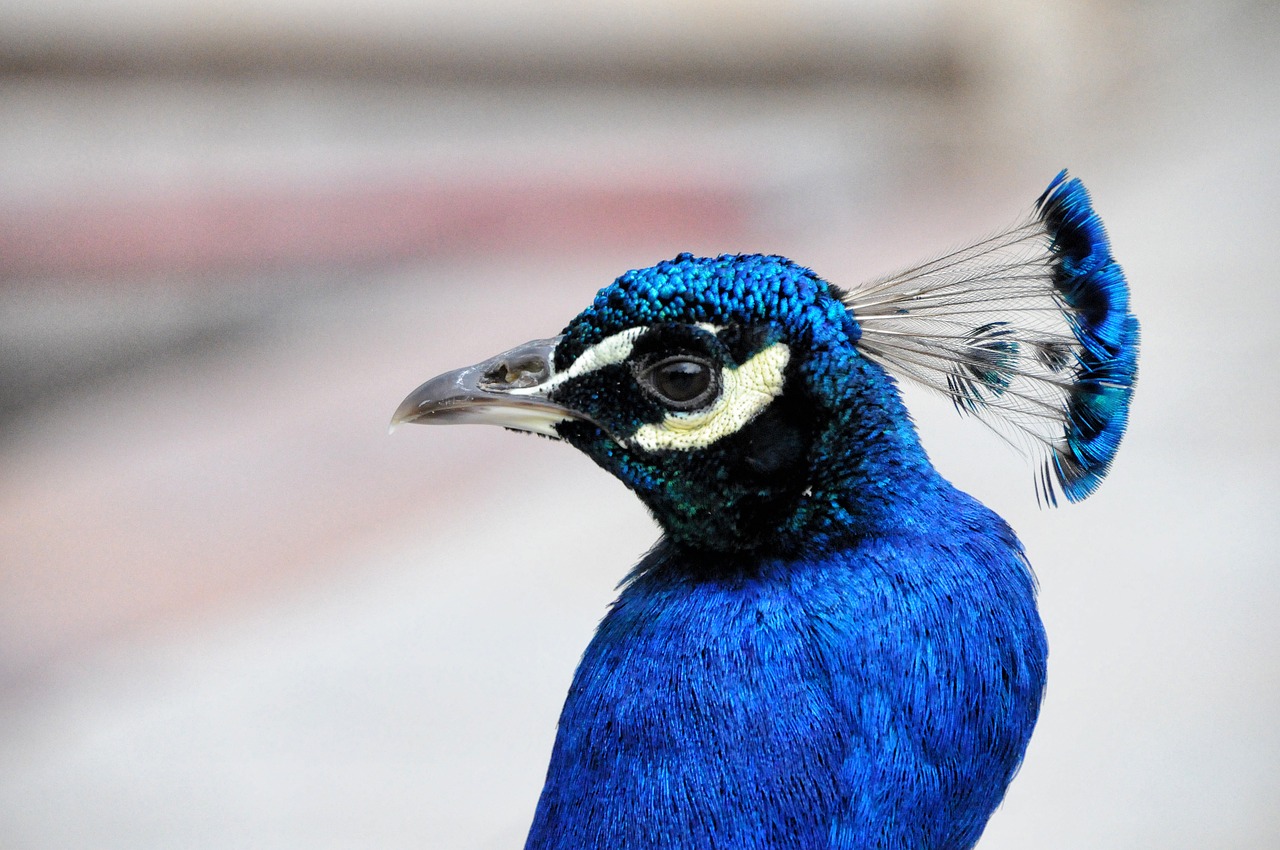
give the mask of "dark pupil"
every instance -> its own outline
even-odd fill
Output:
[[[656,389],[664,396],[673,401],[684,402],[694,399],[706,391],[710,383],[710,372],[706,366],[694,361],[682,360],[664,364],[658,367],[654,376]]]

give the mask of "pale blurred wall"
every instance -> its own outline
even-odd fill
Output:
[[[1007,224],[1064,164],[1090,184],[1132,282],[1145,333],[1142,375],[1131,432],[1111,480],[1089,503],[1050,514],[1033,509],[1026,464],[932,398],[909,398],[938,466],[1011,519],[1035,560],[1054,653],[1049,700],[1026,765],[981,847],[1272,847],[1280,843],[1276,571],[1275,312],[1271,235],[1280,221],[1274,139],[1280,126],[1277,10],[1270,4],[795,3],[786,4],[143,3],[0,3],[0,765],[0,847],[518,847],[534,804],[567,676],[618,580],[655,532],[622,488],[564,448],[487,429],[422,429],[385,438],[385,418],[402,395],[427,375],[557,329],[614,274],[682,251],[778,250],[849,284]]]

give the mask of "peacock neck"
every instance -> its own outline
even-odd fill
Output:
[[[970,847],[1020,760],[1040,701],[1045,653],[1030,576],[1008,527],[976,503],[958,494],[954,507],[968,533],[864,535],[848,545],[802,556],[728,561],[663,543],[645,558],[602,623],[581,662],[561,717],[559,733],[528,847],[532,848],[793,848],[826,847],[834,829],[847,829],[850,848]]]
[[[852,546],[863,537],[921,533],[950,524],[956,499],[965,500],[932,466],[900,397],[896,382],[878,365],[852,353],[843,358],[847,368],[838,378],[810,390],[811,403],[819,408],[815,417],[826,424],[814,435],[809,454],[809,486],[780,538],[796,543],[796,552]]]

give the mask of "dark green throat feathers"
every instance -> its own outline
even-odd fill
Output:
[[[990,240],[846,293],[784,257],[755,255],[678,258],[620,276],[558,335],[428,381],[400,405],[395,421],[493,423],[561,439],[580,449],[637,493],[663,528],[664,539],[636,568],[585,654],[568,697],[528,848],[728,847],[961,848],[973,845],[1018,765],[1036,718],[1044,677],[1045,643],[1021,546],[1003,521],[937,476],[918,441],[891,373],[947,392],[960,410],[1016,435],[1044,452],[1036,487],[1043,501],[1080,500],[1099,486],[1122,436],[1136,370],[1138,327],[1128,310],[1127,287],[1082,184],[1059,175],[1026,221]]]

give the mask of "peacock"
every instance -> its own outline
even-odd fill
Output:
[[[578,665],[563,710],[526,850],[792,848],[949,850],[974,846],[1020,764],[1039,711],[1046,678],[1047,641],[1037,609],[1035,580],[1018,538],[1000,517],[946,481],[931,465],[894,382],[904,378],[936,389],[1038,459],[1034,490],[1045,504],[1085,499],[1107,475],[1124,432],[1137,371],[1139,324],[1130,311],[1126,281],[1084,185],[1063,171],[1020,224],[967,247],[862,286],[843,289],[781,255],[685,255],[617,277],[560,333],[428,381],[403,400],[393,423],[487,423],[564,440],[633,489],[662,528],[661,539],[628,574]]]

